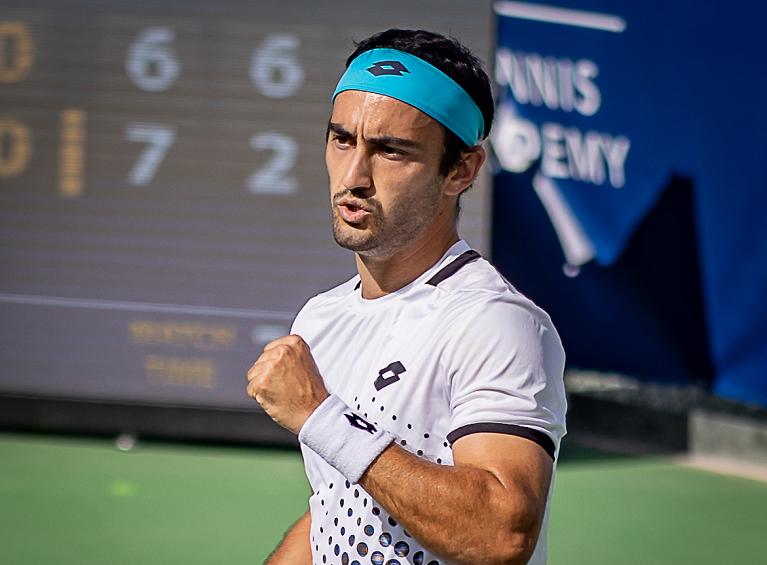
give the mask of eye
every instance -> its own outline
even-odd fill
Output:
[[[393,147],[387,146],[382,146],[380,150],[385,155],[390,157],[403,155],[402,151]]]
[[[332,138],[332,142],[333,140],[334,144],[340,147],[348,147],[350,144],[350,139],[346,136],[342,136],[333,134]]]

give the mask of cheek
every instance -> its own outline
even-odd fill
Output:
[[[415,161],[407,162],[388,161],[382,160],[374,169],[374,178],[378,187],[394,194],[407,193],[412,192],[413,188],[426,186],[432,184],[434,175],[430,168],[423,163]]]
[[[391,211],[398,212],[415,206],[421,207],[438,199],[441,192],[441,186],[433,171],[419,163],[413,163],[409,166],[396,168],[385,171],[380,171],[380,175],[376,178],[377,188],[376,199],[380,201],[384,214]]]

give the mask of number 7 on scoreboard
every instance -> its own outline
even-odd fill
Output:
[[[165,124],[155,123],[132,123],[127,126],[125,131],[126,139],[132,142],[140,142],[148,144],[141,154],[129,173],[128,182],[134,186],[147,186],[155,176],[156,172],[176,138],[175,128]]]

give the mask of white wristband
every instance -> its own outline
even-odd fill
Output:
[[[316,453],[352,483],[357,483],[370,465],[393,440],[394,436],[369,422],[353,411],[337,396],[331,395],[319,405],[302,426],[298,436],[299,441]]]

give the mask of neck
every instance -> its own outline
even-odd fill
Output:
[[[357,268],[361,279],[362,296],[366,299],[375,299],[399,290],[417,278],[435,264],[453,244],[460,240],[454,227],[450,232],[432,234],[418,239],[411,244],[387,257],[356,255]]]

